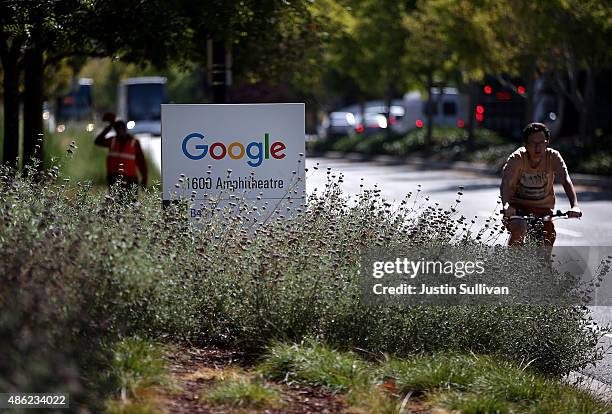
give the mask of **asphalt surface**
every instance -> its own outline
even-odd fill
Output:
[[[315,191],[322,191],[330,177],[343,177],[341,187],[347,196],[357,195],[365,188],[377,188],[381,190],[382,197],[394,204],[398,204],[410,192],[419,194],[418,206],[438,203],[443,208],[456,205],[459,214],[475,220],[474,230],[483,225],[488,218],[499,220],[499,178],[488,175],[450,170],[440,170],[402,165],[391,165],[373,162],[355,162],[341,159],[307,158],[306,189],[309,194]],[[580,208],[584,211],[582,219],[560,220],[555,222],[557,237],[556,246],[612,246],[612,221],[609,216],[612,209],[612,191],[604,191],[594,188],[576,186]],[[602,346],[609,348],[606,358],[594,368],[584,371],[589,375],[607,384],[612,384],[612,332],[602,339]],[[154,164],[161,170],[161,141],[160,137],[138,136],[147,156],[151,158]],[[594,319],[600,326],[612,323],[612,307],[598,306],[591,308]],[[561,185],[555,189],[557,200],[557,208],[565,211],[570,207]],[[491,242],[505,244],[508,237],[504,235]],[[459,197],[461,202],[457,205],[458,191],[464,193]]]

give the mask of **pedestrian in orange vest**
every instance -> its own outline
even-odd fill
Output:
[[[137,139],[132,135],[127,132],[127,128],[124,121],[115,119],[115,115],[111,113],[105,113],[102,119],[110,123],[97,135],[95,142],[96,145],[109,148],[106,161],[107,169],[107,179],[110,186],[120,180],[123,187],[127,188],[138,185],[138,177],[137,170],[140,170],[143,187],[146,186],[148,176],[146,163],[143,152]],[[116,135],[107,139],[106,136],[112,127],[115,129]]]

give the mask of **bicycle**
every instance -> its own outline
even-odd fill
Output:
[[[546,246],[546,233],[544,230],[544,223],[554,221],[560,219],[569,219],[568,213],[557,210],[556,212],[550,215],[539,216],[532,213],[528,215],[514,215],[509,217],[508,220],[513,220],[520,219],[525,220],[527,226],[527,230],[524,241],[526,245]]]

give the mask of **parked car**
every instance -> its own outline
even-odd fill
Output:
[[[397,134],[404,134],[415,128],[423,128],[427,122],[428,102],[420,92],[414,91],[404,95],[403,99],[396,99],[392,100],[389,112],[385,103],[381,100],[369,101],[364,104],[363,113],[360,106],[355,104],[332,112],[324,118],[319,135],[323,138],[352,135],[356,134],[365,136],[388,129]],[[441,90],[434,89],[432,96],[433,100],[432,112],[434,125],[464,127],[467,119],[468,105],[467,96],[461,94],[454,88],[445,88]]]
[[[401,133],[398,129],[406,112],[403,105],[396,104],[392,104],[389,111],[386,106],[375,101],[367,103],[364,109],[365,122],[361,121],[361,114],[356,114],[356,122],[355,131],[360,134],[362,133],[366,135],[377,132],[389,128],[394,132]]]
[[[339,109],[325,116],[319,129],[319,136],[325,138],[361,134],[367,135],[374,132],[379,131],[388,127],[395,129],[400,123],[405,113],[405,109],[401,100],[394,100],[392,104],[389,119],[386,118],[387,110],[383,101],[370,101],[365,104],[364,111],[365,121],[362,121],[361,107],[358,105],[353,105]]]
[[[349,135],[353,133],[356,121],[355,115],[353,112],[345,111],[338,111],[336,112],[332,112],[325,116],[320,127],[319,134],[321,138],[330,138]]]
[[[373,133],[380,132],[388,127],[388,121],[385,115],[377,112],[372,112],[366,111],[363,116],[360,113],[355,116],[356,120],[355,127],[355,133],[365,135],[369,135]]]

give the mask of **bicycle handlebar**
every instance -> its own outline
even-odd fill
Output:
[[[510,220],[516,219],[529,220],[540,220],[544,222],[551,221],[552,221],[556,218],[560,218],[562,217],[569,218],[568,213],[569,212],[562,212],[561,210],[557,210],[556,212],[551,215],[539,216],[537,216],[533,214],[524,216],[520,215],[516,215],[512,216],[509,217]]]

